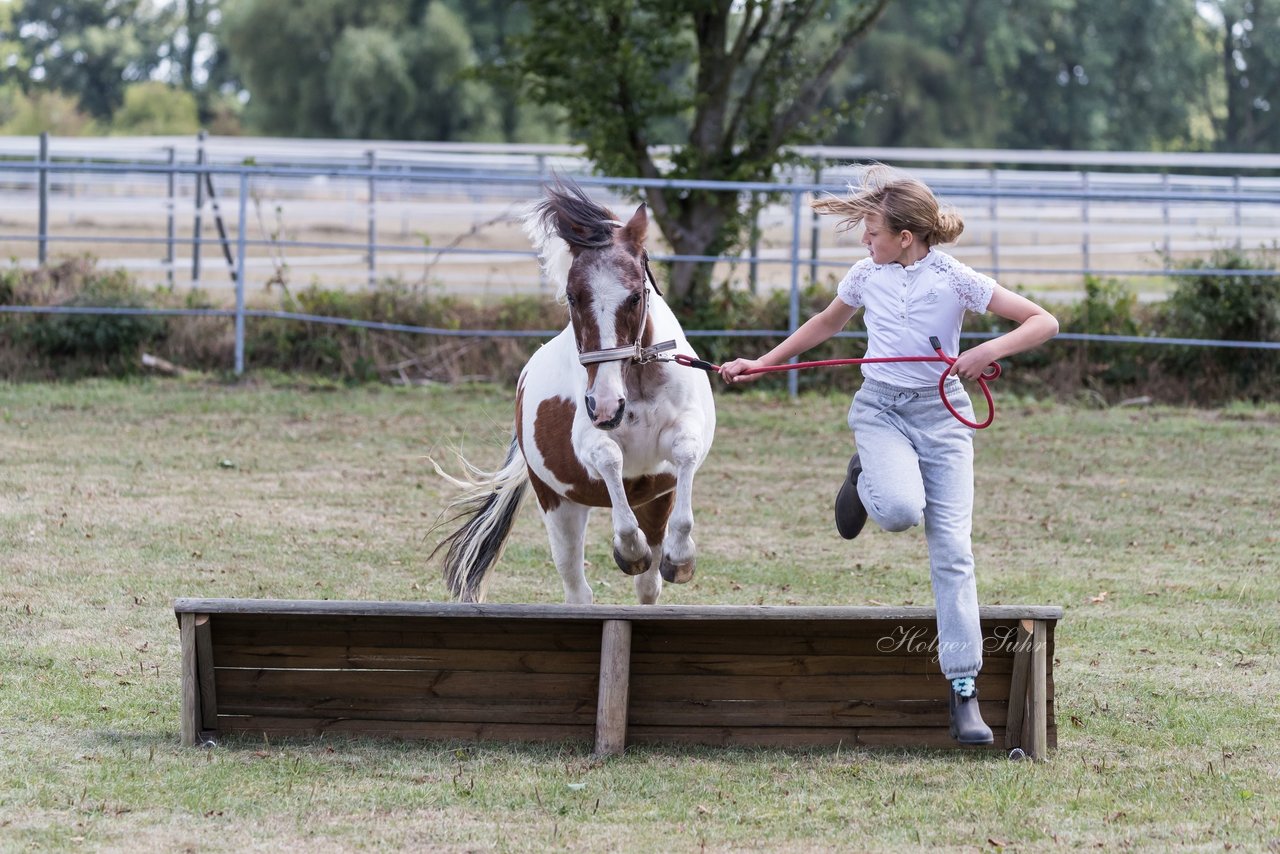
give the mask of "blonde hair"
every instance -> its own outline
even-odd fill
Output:
[[[860,168],[856,183],[850,185],[848,195],[844,197],[829,195],[811,202],[812,209],[821,214],[833,214],[842,217],[838,227],[841,231],[855,228],[871,214],[880,215],[894,233],[908,230],[927,245],[951,243],[963,233],[964,223],[959,213],[949,206],[942,206],[927,185],[918,179],[884,164],[873,164]]]

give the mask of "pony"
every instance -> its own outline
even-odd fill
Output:
[[[556,301],[568,305],[568,326],[533,354],[520,373],[517,385],[513,436],[501,469],[487,473],[462,460],[467,476],[454,479],[435,464],[436,472],[467,491],[447,506],[448,522],[463,521],[431,553],[444,549],[443,572],[450,594],[464,602],[484,602],[490,571],[500,557],[521,504],[531,489],[537,500],[567,604],[592,604],[593,595],[584,573],[584,541],[591,508],[610,508],[614,560],[622,572],[632,576],[639,603],[656,604],[664,582],[685,583],[695,575],[692,501],[694,476],[710,451],[717,421],[708,374],[671,361],[667,351],[693,352],[674,313],[664,300],[649,266],[645,243],[649,222],[644,203],[624,224],[608,209],[592,201],[576,183],[558,178],[523,221],[547,278],[557,286]]]

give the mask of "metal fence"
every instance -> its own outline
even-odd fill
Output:
[[[179,312],[227,316],[236,324],[236,373],[244,371],[244,325],[247,318],[271,316],[441,335],[550,335],[506,330],[443,330],[254,310],[247,297],[272,284],[365,288],[389,278],[480,298],[546,291],[519,219],[552,173],[572,175],[603,202],[620,209],[654,186],[731,194],[759,210],[749,247],[734,256],[679,256],[655,249],[657,260],[687,260],[714,265],[715,279],[758,292],[780,288],[791,292],[791,330],[798,325],[799,290],[810,281],[833,281],[864,252],[854,239],[839,240],[811,214],[805,200],[815,193],[843,191],[857,162],[877,161],[906,166],[965,214],[966,235],[950,252],[977,269],[1048,300],[1075,300],[1086,275],[1130,281],[1143,299],[1162,299],[1184,262],[1223,247],[1250,249],[1274,244],[1280,217],[1280,156],[966,151],[903,149],[804,149],[809,165],[790,168],[764,184],[595,177],[578,149],[566,146],[501,146],[214,138],[194,138],[98,139],[0,138],[0,251],[22,266],[44,264],[61,254],[93,254],[103,265],[127,269],[141,282],[176,289],[233,289],[233,308]],[[711,330],[700,334],[775,335],[790,330]],[[1227,346],[1280,347],[1276,342],[1195,342]],[[1276,269],[1229,270],[1235,276],[1273,276]],[[1168,339],[1138,338],[1142,343],[1190,343]],[[9,306],[4,311],[70,310]]]

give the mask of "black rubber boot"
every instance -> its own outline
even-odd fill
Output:
[[[983,720],[980,712],[976,691],[972,697],[963,697],[953,690],[949,691],[950,699],[951,736],[962,745],[988,745],[993,743],[993,733]]]
[[[868,518],[867,512],[858,494],[857,482],[862,470],[859,456],[856,452],[850,460],[846,477],[836,496],[834,510],[836,526],[841,537],[848,540],[855,538],[862,530]]]

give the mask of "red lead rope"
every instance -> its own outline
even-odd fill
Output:
[[[957,360],[942,353],[940,339],[931,336],[930,342],[937,354],[933,356],[907,356],[841,359],[806,362],[748,369],[741,375],[749,375],[823,367],[876,363],[920,362],[942,362],[949,366]],[[947,409],[958,421],[973,429],[984,429],[993,422],[995,414],[994,402],[987,383],[998,378],[1003,373],[999,363],[991,363],[982,373],[977,380],[987,402],[988,414],[983,422],[970,421],[958,412],[948,399],[944,389],[948,373],[944,371],[939,380],[938,386],[940,398]],[[683,354],[676,354],[673,359],[680,364],[713,372],[720,372],[720,366]]]

